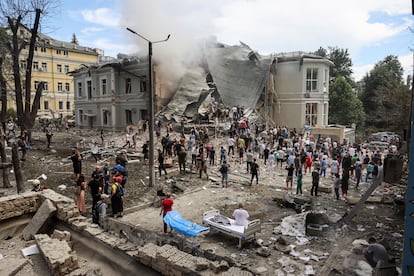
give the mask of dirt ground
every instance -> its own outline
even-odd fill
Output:
[[[404,219],[402,215],[396,214],[393,206],[389,204],[366,204],[363,209],[351,223],[342,227],[330,227],[322,237],[309,237],[307,244],[300,244],[295,237],[282,236],[297,252],[309,252],[310,248],[318,256],[318,260],[302,260],[274,249],[275,242],[281,235],[274,231],[284,217],[296,214],[295,210],[284,206],[274,197],[289,192],[284,190],[287,171],[283,168],[268,169],[260,160],[259,164],[260,168],[259,185],[247,186],[250,175],[246,173],[245,164],[240,164],[233,158],[230,162],[229,187],[224,190],[220,184],[218,165],[209,167],[210,180],[191,173],[180,175],[175,164],[167,170],[169,181],[164,175],[156,178],[156,187],[148,188],[148,168],[140,160],[126,165],[129,172],[125,205],[126,209],[154,201],[157,188],[162,187],[165,193],[170,190],[172,180],[185,188],[184,192],[173,190],[174,204],[173,208],[179,211],[182,216],[193,222],[201,223],[203,213],[211,209],[217,209],[226,216],[230,216],[239,202],[244,203],[251,219],[258,218],[262,221],[262,230],[256,237],[271,249],[270,257],[261,257],[255,253],[259,246],[254,242],[246,243],[241,250],[236,248],[237,240],[221,234],[213,234],[193,239],[204,249],[209,249],[221,255],[229,256],[253,272],[258,268],[265,268],[269,275],[300,275],[289,271],[293,268],[297,272],[303,270],[303,265],[312,265],[317,275],[327,275],[333,268],[342,273],[352,268],[352,274],[345,273],[341,275],[371,275],[360,269],[361,265],[344,263],[352,254],[352,241],[359,239],[366,239],[371,236],[387,241],[389,253],[397,259],[397,264],[400,265],[403,245],[403,236]],[[33,179],[44,173],[48,178],[41,184],[70,197],[75,198],[72,164],[68,158],[73,147],[79,147],[81,152],[89,150],[93,141],[100,141],[98,132],[74,129],[70,129],[69,133],[62,132],[54,134],[51,149],[46,149],[46,139],[44,133],[33,133],[33,145],[25,161],[21,164],[25,179]],[[325,213],[334,221],[341,217],[350,210],[351,206],[344,200],[334,201],[332,193],[321,193],[321,196],[312,198],[312,210]],[[128,213],[120,219],[159,233],[162,229],[162,220],[159,214],[159,208],[149,207],[144,209]],[[124,133],[105,133],[105,144],[109,144],[103,157],[111,166],[115,165],[115,156],[124,143]],[[83,173],[88,178],[98,163],[86,153],[82,165]],[[304,177],[304,195],[300,197],[305,200],[310,200],[309,192],[311,180],[309,174]],[[137,149],[127,149],[132,161],[132,154],[141,152],[141,146],[148,138],[144,135],[139,135]],[[363,184],[360,190],[355,190],[351,181],[350,195],[359,195],[367,189],[368,184]],[[212,140],[216,149],[225,144],[225,137]],[[10,247],[10,241],[1,239],[0,250]],[[4,194],[15,193],[15,188],[0,190]],[[333,181],[329,178],[320,181],[330,187]],[[91,198],[88,194],[87,199],[88,210],[90,210]],[[31,183],[26,183],[27,190],[31,190]],[[286,257],[296,260],[290,264]],[[376,192],[381,193],[383,188]]]

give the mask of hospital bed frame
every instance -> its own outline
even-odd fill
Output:
[[[224,234],[234,237],[238,238],[239,242],[238,243],[238,248],[241,248],[242,242],[256,237],[256,232],[261,232],[261,223],[259,219],[254,219],[256,220],[249,221],[248,225],[244,227],[235,225],[235,220],[228,218],[231,224],[232,225],[224,225],[210,220],[213,218],[213,217],[220,214],[219,210],[211,210],[204,213],[203,216],[202,224],[210,227],[210,229],[215,230]]]

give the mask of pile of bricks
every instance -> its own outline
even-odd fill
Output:
[[[67,239],[70,239],[70,235],[59,234],[54,236],[59,238],[50,237],[46,234],[36,234],[35,239],[36,243],[46,262],[50,270],[52,275],[58,276],[61,275],[65,275],[78,268],[79,267],[78,260],[76,253],[72,251]]]
[[[25,214],[32,213],[36,212],[40,205],[41,201],[40,201],[37,193],[33,192],[29,192],[23,194],[13,195],[2,197],[0,197],[0,221],[15,217],[18,217]]]

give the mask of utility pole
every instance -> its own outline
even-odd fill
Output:
[[[154,186],[154,181],[155,177],[154,170],[154,125],[155,118],[154,111],[155,110],[154,105],[154,89],[152,77],[152,44],[156,43],[165,42],[170,38],[170,33],[166,39],[158,41],[153,42],[129,28],[125,28],[130,32],[136,35],[144,40],[148,42],[148,75],[149,105],[149,138],[150,142],[149,149],[149,186],[152,187]]]

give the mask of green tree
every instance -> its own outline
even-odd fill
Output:
[[[322,57],[330,59],[333,63],[330,69],[330,78],[334,80],[341,76],[345,78],[348,82],[353,85],[353,81],[351,76],[353,72],[352,69],[353,64],[348,49],[343,49],[336,47],[328,46],[328,50],[322,47],[320,47],[316,52],[315,50],[314,54]]]
[[[335,79],[335,80],[330,86],[329,122],[331,124],[333,123],[343,125],[350,125],[354,123],[358,126],[363,126],[365,117],[363,109],[363,105],[354,92],[351,86],[345,78],[341,76]]]
[[[409,116],[409,109],[411,96],[409,86],[404,84],[403,75],[403,69],[396,56],[389,55],[375,65],[373,69],[363,78],[363,84],[361,98],[366,115],[366,125],[379,130],[390,130],[402,133],[403,129],[408,127],[407,124]]]
[[[9,34],[4,44],[11,58],[13,81],[15,94],[17,114],[19,123],[22,130],[29,130],[34,126],[35,120],[39,105],[44,83],[40,82],[38,87],[35,92],[34,96],[32,96],[32,69],[34,54],[34,50],[37,45],[38,32],[42,17],[46,16],[50,12],[58,5],[58,0],[32,0],[28,1],[22,0],[5,0],[0,2],[0,20],[4,22]],[[23,49],[28,49],[26,63],[26,67],[23,72],[20,67],[20,55]]]

